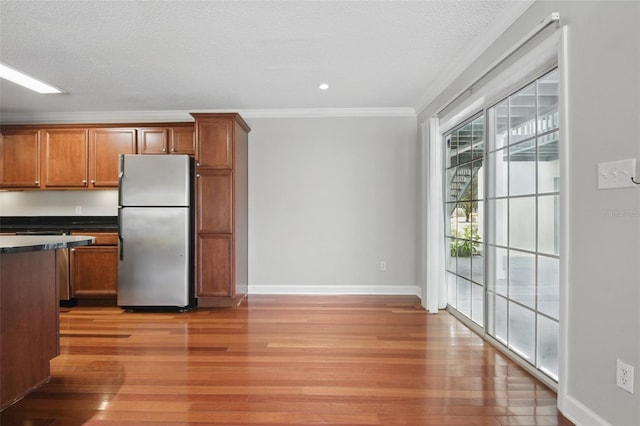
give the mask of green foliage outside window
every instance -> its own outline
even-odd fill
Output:
[[[467,257],[478,253],[478,249],[480,246],[480,237],[478,231],[478,224],[472,224],[464,229],[461,236],[459,232],[454,232],[454,237],[461,238],[451,241],[450,246],[450,253],[451,257]]]

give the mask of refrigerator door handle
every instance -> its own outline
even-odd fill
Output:
[[[122,188],[122,181],[124,174],[124,155],[120,153],[119,158],[119,164],[118,185],[118,189]],[[118,205],[121,206],[122,204],[122,191],[118,190]]]
[[[119,244],[118,242],[119,254],[119,260],[122,261],[124,260],[123,250],[123,246],[122,225],[122,210],[120,207],[118,210],[118,238]]]

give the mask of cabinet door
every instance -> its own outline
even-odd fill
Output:
[[[138,153],[143,154],[167,154],[168,136],[168,129],[164,128],[139,128]]]
[[[229,120],[203,120],[197,122],[197,137],[198,141],[196,160],[198,167],[220,169],[232,169],[233,149],[232,143],[233,133],[233,121]]]
[[[180,154],[195,155],[195,142],[194,131],[192,127],[177,127],[170,129],[170,153],[175,154]]]
[[[235,296],[235,290],[233,284],[233,260],[232,256],[233,250],[232,235],[208,234],[199,234],[197,238],[197,260],[196,295],[202,297]]]
[[[116,296],[117,292],[117,246],[90,246],[88,247],[79,247],[71,249],[71,272],[72,292],[74,297],[109,297]]]
[[[231,233],[233,229],[233,183],[231,171],[208,170],[199,170],[196,174],[196,226],[197,232],[220,233]]]
[[[42,151],[43,171],[43,183],[44,187],[58,187],[81,188],[88,186],[88,142],[86,129],[52,129],[50,130],[43,130],[43,140],[44,146]]]
[[[99,188],[118,187],[118,163],[120,154],[135,154],[136,150],[136,130],[123,128],[104,128],[100,129],[90,129],[89,161],[91,177],[91,187]]]
[[[40,187],[40,134],[38,130],[25,130],[23,131],[7,131],[0,136],[0,187],[29,188],[36,188]]]

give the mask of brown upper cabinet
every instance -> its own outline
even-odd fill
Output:
[[[42,187],[47,188],[113,188],[118,186],[118,155],[135,153],[136,145],[136,130],[128,128],[72,128],[70,129],[43,129],[42,171],[43,181]]]
[[[138,153],[141,154],[166,154],[168,151],[168,128],[141,128],[139,131],[139,137],[137,145]]]
[[[118,175],[119,169],[118,164],[120,154],[136,154],[136,130],[131,128],[95,128],[89,130],[89,167],[91,178],[89,187],[96,188],[112,188],[118,186]]]
[[[14,130],[3,132],[0,136],[0,187],[7,188],[40,188],[40,132],[36,129],[30,130]]]
[[[118,158],[120,154],[136,154],[136,128],[96,127],[88,127],[75,125],[43,128],[32,125],[3,127],[0,139],[0,187],[22,189],[85,189],[116,188],[118,184]]]
[[[219,118],[197,118],[204,116],[193,114],[196,119],[196,129],[198,141],[196,159],[196,167],[215,169],[233,169],[233,154],[234,120]]]
[[[194,123],[172,123],[165,126],[152,124],[142,127],[138,125],[127,126],[93,125],[17,125],[3,126],[0,138],[0,187],[20,189],[99,189],[118,188],[118,166],[120,154],[157,153],[195,154]]]
[[[139,129],[138,145],[138,154],[180,154],[195,155],[195,144],[194,131],[192,126],[186,126],[184,127],[152,127]]]
[[[170,152],[176,154],[182,154],[195,155],[196,148],[195,135],[193,124],[188,127],[173,127],[169,129],[170,143]]]
[[[42,186],[48,188],[83,188],[88,186],[88,133],[87,129],[70,128],[72,129],[43,129],[42,170]]]

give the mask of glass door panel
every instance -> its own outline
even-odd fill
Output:
[[[473,321],[481,325],[484,323],[484,259],[483,255],[484,215],[484,194],[485,120],[482,114],[468,121],[444,135],[447,147],[447,162],[445,190],[446,223],[445,227],[447,255],[448,293],[448,304]]]
[[[557,71],[553,70],[487,110],[489,125],[487,157],[489,161],[487,197],[487,300],[487,327],[486,332],[552,379],[557,380],[557,359],[559,316],[559,264],[560,146],[558,114],[558,90]],[[509,124],[505,136],[505,123]]]

